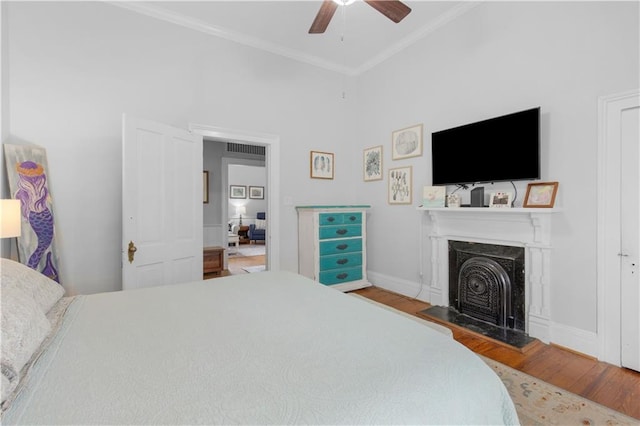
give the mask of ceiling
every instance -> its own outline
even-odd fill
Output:
[[[228,1],[210,0],[206,1],[139,1],[110,3],[141,13],[181,25],[328,69],[351,75],[356,75],[374,66],[444,25],[477,4],[477,2],[435,1],[403,1],[413,11],[397,25],[363,1],[358,1],[348,6],[339,6],[325,34],[307,34],[321,4],[321,0],[274,1],[268,0],[254,1],[236,0]]]

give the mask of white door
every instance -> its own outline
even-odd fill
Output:
[[[620,251],[621,269],[620,273],[621,277],[621,366],[640,371],[640,276],[639,269],[640,223],[640,198],[639,194],[640,180],[639,166],[640,162],[640,134],[639,130],[640,122],[640,106],[622,110],[620,118],[621,162],[621,247]]]
[[[123,239],[122,244],[123,290],[200,280],[203,276],[203,178],[203,155],[202,136],[192,134],[185,130],[150,121],[123,115]]]

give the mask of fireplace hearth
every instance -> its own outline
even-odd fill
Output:
[[[449,307],[436,306],[422,312],[441,321],[448,322],[480,334],[520,348],[534,341],[525,333],[525,309],[524,248],[519,247],[450,240],[448,244],[449,258]]]

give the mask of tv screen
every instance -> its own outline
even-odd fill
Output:
[[[522,180],[540,179],[539,136],[539,125],[540,107],[530,109],[465,125],[432,133],[432,185],[440,185],[467,184]]]

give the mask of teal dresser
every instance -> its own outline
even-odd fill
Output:
[[[366,211],[371,206],[363,205],[352,206],[297,206],[298,218],[298,247],[299,273],[323,284],[344,291],[348,291],[369,286],[366,275]]]

